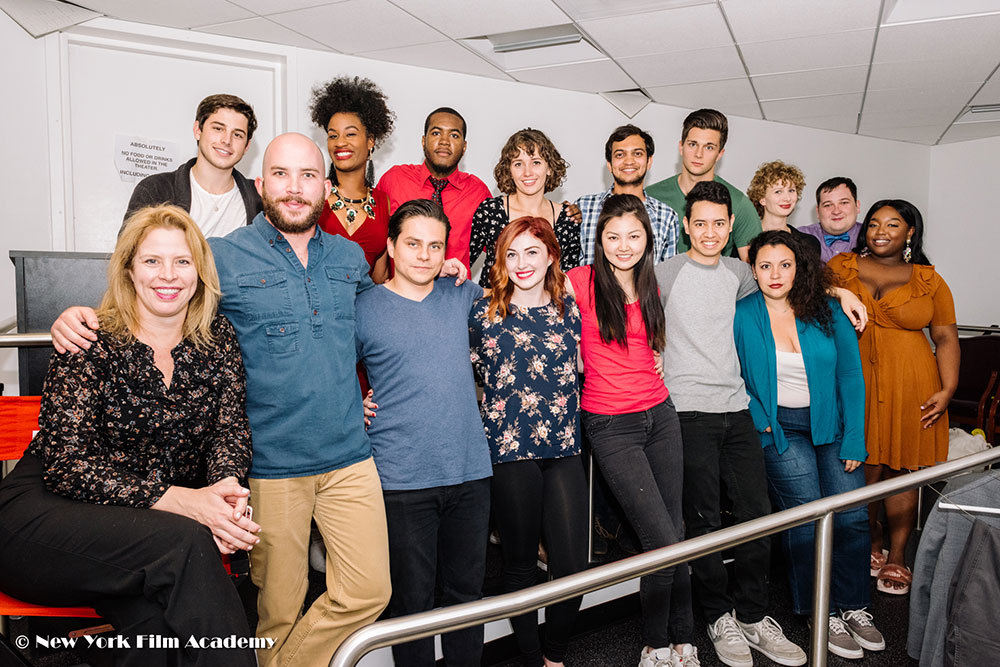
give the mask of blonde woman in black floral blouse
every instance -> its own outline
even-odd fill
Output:
[[[549,138],[539,130],[527,128],[513,134],[503,147],[494,174],[501,196],[486,199],[478,207],[473,217],[470,238],[470,266],[485,251],[484,263],[479,284],[486,289],[490,284],[490,271],[494,264],[497,240],[504,228],[513,220],[523,217],[534,217],[544,219],[554,232],[560,249],[559,267],[564,271],[576,267],[580,260],[580,227],[571,217],[567,206],[555,203],[544,195],[561,186],[565,179],[568,165]]]
[[[490,273],[492,292],[473,306],[469,323],[473,362],[485,388],[481,412],[493,463],[492,494],[493,510],[504,556],[504,587],[509,593],[535,584],[537,548],[541,539],[548,550],[550,575],[558,578],[587,568],[587,488],[580,453],[579,398],[577,355],[580,333],[580,314],[573,297],[566,292],[566,278],[559,268],[560,248],[550,224],[544,218],[521,217],[505,228],[496,243],[496,260]],[[546,611],[545,642],[540,641],[535,612],[510,619],[526,667],[561,665],[580,603],[579,597],[550,606]]]
[[[109,286],[98,313],[101,327],[90,349],[75,355],[55,355],[50,364],[42,400],[38,434],[15,469],[0,485],[0,589],[19,598],[46,605],[91,605],[127,638],[131,649],[119,651],[115,661],[121,665],[255,665],[252,649],[185,649],[190,637],[248,637],[250,633],[241,603],[218,555],[254,546],[260,527],[245,516],[249,492],[239,482],[251,463],[251,435],[245,411],[245,376],[238,343],[229,321],[216,314],[219,285],[211,252],[196,225],[181,208],[166,206],[139,210],[125,225],[108,268]],[[139,634],[179,638],[178,650],[138,648]]]

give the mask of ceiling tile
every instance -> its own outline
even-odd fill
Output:
[[[704,107],[720,109],[726,105],[757,106],[757,101],[749,81],[745,78],[693,83],[669,86],[647,88],[646,90],[656,102],[682,107],[695,109]]]
[[[229,0],[230,3],[246,9],[258,15],[265,16],[271,14],[279,13],[337,3],[345,0]]]
[[[750,75],[758,75],[851,66],[868,64],[875,34],[875,30],[859,30],[776,41],[748,43],[741,43],[740,47]]]
[[[737,78],[745,76],[745,71],[734,46],[728,46],[673,54],[667,59],[657,56],[650,56],[631,58],[618,58],[617,62],[643,87],[652,87]]]
[[[887,13],[883,20],[887,23],[897,23],[907,21],[915,21],[978,13],[1000,12],[1000,0],[962,0],[958,2],[941,2],[941,0],[906,0],[902,2],[896,2],[891,5],[891,9],[887,7]]]
[[[950,83],[958,81],[973,81],[982,83],[997,64],[983,61],[971,61],[960,58],[946,58],[930,60],[916,60],[911,58],[901,62],[873,62],[869,85],[870,89],[879,89],[913,87],[941,83]]]
[[[518,81],[543,85],[558,88],[590,92],[614,91],[634,88],[635,84],[614,61],[606,59],[599,61],[513,71],[508,73]]]
[[[573,19],[580,21],[651,12],[659,10],[688,6],[707,4],[714,4],[715,0],[616,0],[612,2],[605,0],[560,0],[560,5]]]
[[[852,93],[839,95],[828,95],[793,98],[780,100],[762,101],[762,105],[767,120],[791,120],[803,118],[856,114],[860,109],[862,93]]]
[[[450,37],[457,39],[474,37],[569,23],[570,19],[552,0],[504,0],[500,2],[489,0],[391,0],[392,3],[413,16],[434,26]]]
[[[511,77],[453,41],[449,40],[440,42],[359,53],[359,56],[380,60],[441,70],[492,77],[510,81]]]
[[[822,129],[854,134],[857,128],[857,113],[853,114],[845,114],[807,118],[783,121],[794,125],[813,128]]]
[[[1000,15],[886,26],[881,28],[873,62],[905,61],[913,58],[916,51],[921,59],[958,58],[973,61],[979,59],[992,60],[994,66],[1000,57]]]
[[[803,36],[822,35],[835,32],[859,29],[874,29],[878,23],[880,0],[837,0],[835,12],[830,8],[818,7],[815,0],[755,0],[751,3],[744,0],[723,0],[722,5],[737,42],[746,42],[780,40]]]
[[[945,126],[934,125],[930,126],[900,127],[893,127],[865,130],[860,131],[862,135],[927,145],[934,145],[944,130]]]
[[[249,19],[196,28],[201,32],[217,34],[305,48],[327,50],[326,46],[300,34],[284,26],[275,23],[263,17]]]
[[[972,102],[974,104],[989,104],[1000,103],[1000,70],[997,70],[976,95]]]
[[[965,105],[979,87],[979,83],[960,83],[931,85],[919,87],[882,90],[868,90],[865,101],[865,111],[886,111],[920,109],[939,107],[948,107],[956,110]]]
[[[856,66],[805,71],[753,77],[754,87],[760,99],[776,99],[792,97],[812,96],[859,92],[864,92],[868,68],[865,64]]]
[[[253,17],[253,13],[224,0],[172,0],[168,2],[136,2],[132,0],[75,0],[74,4],[99,12],[113,18],[149,24],[181,28],[188,28],[209,25]]]
[[[441,41],[442,34],[384,0],[348,0],[335,4],[271,15],[269,19],[344,53],[353,54],[371,50],[375,47],[386,49]],[[377,31],[356,29],[352,26],[378,26]]]
[[[583,22],[579,25],[588,34],[610,55],[615,58],[679,52],[731,45],[732,40],[721,13],[716,5],[709,4]],[[665,60],[662,67],[674,67],[673,63]]]
[[[992,122],[972,123],[965,123],[952,125],[940,141],[941,144],[1000,136],[1000,121],[990,121]]]
[[[763,118],[758,104],[746,105],[732,105],[726,104],[715,107],[729,116],[736,116],[759,120]]]
[[[949,107],[942,107],[897,111],[873,111],[863,110],[860,129],[863,133],[870,130],[879,130],[884,128],[903,127],[914,127],[936,125],[943,131],[954,119],[961,109],[961,104],[953,108]]]

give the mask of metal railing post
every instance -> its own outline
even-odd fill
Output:
[[[830,588],[830,582],[832,567],[832,560],[834,513],[830,512],[821,517],[815,524],[815,558],[812,629],[811,642],[812,666],[817,667],[826,667],[827,661]]]

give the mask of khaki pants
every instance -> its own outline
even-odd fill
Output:
[[[273,648],[257,652],[262,667],[325,667],[338,646],[353,631],[376,620],[390,598],[390,585],[386,519],[380,481],[372,458],[344,468],[320,475],[279,479],[249,479],[255,521],[262,526],[260,543],[251,550],[251,579],[259,589],[257,636],[275,639]],[[315,520],[327,548],[326,590],[302,616],[301,611],[308,585],[308,554],[311,518]]]

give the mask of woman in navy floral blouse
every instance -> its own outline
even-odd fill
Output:
[[[197,226],[181,208],[164,206],[140,210],[127,222],[108,267],[108,288],[98,312],[101,326],[96,343],[77,355],[55,355],[46,378],[37,435],[12,473],[0,485],[0,588],[21,599],[47,605],[91,605],[123,635],[131,648],[115,656],[119,665],[255,665],[254,650],[184,648],[190,637],[250,637],[243,606],[218,556],[254,546],[260,527],[246,515],[249,491],[240,484],[251,459],[251,437],[245,410],[245,375],[235,331],[224,317],[215,315],[220,288],[210,250]],[[137,640],[144,635],[179,638],[179,650],[142,648]]]
[[[493,460],[492,503],[504,557],[504,591],[522,590],[536,583],[536,555],[540,539],[548,547],[550,575],[557,577],[581,571],[587,567],[587,487],[580,455],[579,394],[577,375],[577,353],[580,335],[580,314],[573,297],[567,293],[565,276],[559,267],[560,248],[551,224],[543,218],[523,217],[508,224],[496,241],[496,257],[490,272],[491,294],[474,304],[469,325],[473,361],[485,389],[481,412]],[[526,666],[561,665],[580,603],[579,597],[550,606],[546,611],[545,645],[540,641],[535,612],[510,619]]]

